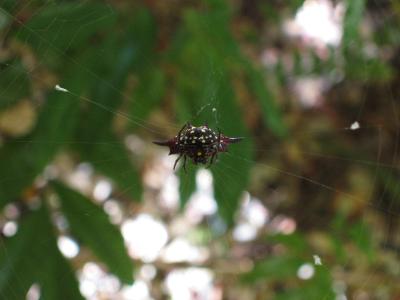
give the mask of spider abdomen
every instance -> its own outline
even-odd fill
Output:
[[[191,126],[193,127],[187,127],[181,134],[178,141],[178,145],[187,156],[192,159],[195,164],[201,163],[206,164],[209,157],[216,153],[218,148],[218,135],[212,130],[206,126],[197,127]]]
[[[229,144],[239,142],[243,138],[232,138],[222,135],[218,130],[218,134],[206,125],[197,127],[188,123],[184,125],[177,135],[170,140],[163,142],[155,142],[157,145],[168,146],[170,150],[170,154],[179,154],[179,156],[175,162],[174,166],[174,170],[177,163],[182,156],[184,159],[184,167],[185,169],[186,157],[188,157],[196,164],[207,164],[211,165],[219,152],[226,152]]]

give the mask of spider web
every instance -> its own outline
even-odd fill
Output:
[[[260,205],[267,217],[254,238],[244,241],[237,240],[232,243],[232,232],[227,232],[223,222],[216,212],[205,213],[193,227],[202,229],[193,232],[205,234],[205,240],[213,246],[218,243],[232,248],[230,259],[248,257],[236,269],[225,266],[220,270],[235,277],[240,270],[270,254],[276,256],[288,254],[265,243],[252,243],[267,233],[278,233],[280,238],[312,228],[315,236],[331,231],[338,252],[339,262],[323,253],[314,253],[312,249],[324,249],[324,245],[315,246],[316,240],[308,249],[309,257],[302,257],[300,269],[290,277],[307,276],[307,271],[317,272],[319,268],[326,270],[333,278],[335,297],[359,297],[374,292],[374,297],[391,298],[378,293],[385,293],[373,289],[380,285],[389,285],[393,277],[382,280],[378,271],[370,271],[363,277],[362,286],[353,286],[346,270],[357,266],[357,258],[343,253],[347,251],[355,251],[360,260],[369,259],[369,248],[377,247],[378,251],[397,252],[395,234],[399,208],[396,196],[397,185],[396,181],[399,128],[398,108],[390,87],[386,85],[387,91],[385,104],[393,107],[393,115],[377,119],[376,123],[371,124],[367,121],[369,112],[367,97],[368,90],[363,92],[361,103],[353,114],[345,114],[340,124],[328,129],[329,133],[349,141],[351,154],[332,154],[328,151],[304,150],[294,146],[293,152],[283,152],[282,148],[292,149],[266,131],[252,130],[244,139],[255,142],[255,157],[250,159],[235,151],[223,155],[233,157],[235,161],[250,165],[259,184],[250,181],[249,191],[242,197],[241,208],[236,226],[251,223],[246,214],[249,204]],[[125,123],[134,124],[138,129],[128,136],[124,145],[131,145],[134,154],[149,147],[150,137],[159,136],[178,132],[181,125],[169,120],[160,121],[133,116],[119,107],[110,107],[89,96],[83,95],[61,82],[57,82],[56,91],[68,95],[65,101],[77,101],[84,105],[89,103],[96,106],[114,118]],[[75,41],[78,35],[63,37],[55,34],[54,39],[65,38],[65,46],[61,49],[53,45],[54,41],[44,38],[40,30],[33,29],[2,9],[3,14],[40,39],[41,43],[33,47],[34,52],[45,51],[81,68],[82,72],[89,74],[91,80],[100,82],[125,98],[130,97],[119,85],[104,78],[81,62],[67,56],[67,51]],[[210,80],[218,79],[205,87],[204,98],[209,99],[194,112],[184,113],[194,125],[200,120],[209,119],[211,128],[220,128],[223,133],[227,130],[219,115],[224,109],[219,100],[216,92],[223,81],[222,72],[215,66],[210,57]],[[138,209],[172,227],[184,216],[174,207],[166,213],[155,211],[166,207],[158,204],[148,208],[148,203],[158,198],[146,196],[143,206],[134,205],[136,211],[122,217],[125,221],[139,216]],[[218,168],[213,168],[213,177],[219,177],[220,181],[226,183],[219,187],[228,193],[232,185],[241,185],[235,174],[241,175],[239,169],[220,160]],[[155,157],[148,173],[153,174],[159,170],[160,163],[164,173],[179,182],[167,169],[173,166],[174,159],[155,147],[151,150]],[[292,141],[305,140],[310,143],[317,143],[325,138],[324,128],[311,129],[306,128],[291,136]],[[82,28],[116,15],[114,9],[110,6],[107,14],[99,16],[87,14],[84,21],[80,18],[66,20],[66,25],[84,22]],[[38,82],[46,83],[35,71],[45,68],[49,61],[39,61],[26,73]],[[102,204],[106,210],[122,210],[124,206],[132,208],[131,205],[108,198]],[[154,267],[158,270],[167,270],[171,273],[182,268],[164,268],[159,261],[147,263],[145,259],[143,265],[150,274]],[[116,279],[104,273],[99,279],[96,289],[104,282],[108,282],[114,292],[119,289]],[[112,147],[116,145],[100,139],[96,141],[72,140],[66,144],[100,144]],[[89,166],[78,160],[71,160],[76,164],[75,175]],[[331,220],[324,220],[333,208],[343,212]],[[351,232],[345,241],[348,248],[339,248],[347,228]],[[138,274],[139,284],[135,283],[130,292],[139,290],[144,281]],[[19,86],[20,75],[14,75],[9,86]],[[38,14],[55,4],[44,3],[34,14]],[[180,184],[189,188],[191,182],[182,174]],[[304,113],[310,114],[310,119],[322,112],[304,109]],[[97,290],[89,299],[94,299],[102,293],[109,295],[106,290]],[[368,147],[368,152],[375,154],[364,159],[364,152],[360,146]],[[17,10],[22,12],[34,2],[29,0]],[[210,179],[210,174],[203,170],[199,181]],[[58,143],[52,140],[31,140],[30,143]],[[177,191],[168,190],[168,186],[162,185],[157,188],[166,189],[169,196]],[[97,268],[93,265],[82,267],[98,273]],[[297,216],[298,207],[304,207],[305,213]],[[18,178],[1,178],[11,184]],[[322,103],[330,109],[337,108],[340,115],[341,108]],[[33,300],[37,289],[36,285],[30,292]],[[392,137],[391,148],[383,148]],[[296,155],[302,157],[303,164],[295,160]],[[224,291],[228,296],[226,282],[222,281]],[[331,292],[327,289],[325,298],[330,300]],[[313,224],[324,226],[321,233]],[[382,219],[387,219],[386,228],[382,228]],[[351,179],[336,180],[347,174]],[[180,238],[175,232],[169,240]],[[85,279],[81,270],[81,289]],[[109,161],[117,161],[119,157],[109,157]],[[366,247],[366,254],[356,248]],[[211,285],[215,288],[217,277],[213,274],[215,281]],[[356,182],[360,177],[366,184]],[[151,286],[151,280],[145,284],[147,288]],[[123,199],[125,190],[118,194]],[[189,172],[196,172],[195,168],[191,167]],[[366,144],[366,140],[372,141],[372,145]],[[93,176],[91,180],[97,181],[98,177]],[[137,101],[138,108],[144,105]],[[28,140],[17,140],[19,144]],[[346,173],[354,167],[352,174]],[[339,144],[332,141],[332,147]],[[10,63],[3,64],[15,68]],[[369,168],[367,176],[364,169]],[[214,84],[217,88],[208,88]],[[176,279],[180,275],[174,272]],[[201,294],[206,298],[210,294]],[[299,126],[308,125],[303,122]]]

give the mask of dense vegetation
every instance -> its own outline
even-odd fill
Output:
[[[345,295],[350,299],[397,299],[400,295],[398,280],[400,275],[398,222],[400,210],[398,175],[400,115],[398,100],[399,86],[400,5],[396,2],[356,0],[334,1],[343,35],[339,44],[331,45],[288,34],[284,29],[302,5],[304,1],[214,0],[192,1],[14,1],[4,0],[0,4],[0,197],[2,235],[0,246],[0,299],[24,299],[33,284],[40,287],[40,299],[82,299],[77,276],[87,261],[96,261],[106,271],[116,276],[122,285],[131,285],[147,262],[127,252],[119,226],[125,221],[145,212],[162,221],[170,229],[180,220],[196,187],[196,172],[200,168],[189,163],[188,173],[179,169],[179,208],[166,211],[157,201],[161,192],[153,173],[160,169],[163,152],[150,141],[173,137],[185,123],[206,124],[228,135],[245,137],[244,141],[231,147],[211,168],[218,213],[207,216],[186,234],[193,244],[208,250],[208,259],[201,263],[164,263],[161,258],[152,261],[158,274],[148,284],[153,299],[168,299],[163,283],[172,270],[197,265],[210,269],[225,299],[332,299]],[[268,210],[268,219],[253,239],[241,243],[232,237],[233,230],[244,218],[240,209],[244,204],[245,190]],[[67,260],[60,251],[57,242],[64,235],[72,237],[82,249],[76,257]],[[93,190],[97,182],[104,179],[112,181],[112,194],[102,202],[93,200]],[[106,203],[116,203],[123,215],[121,220],[112,221]],[[84,186],[76,176],[83,167],[91,169],[89,184]],[[305,281],[298,272],[304,266],[315,273]],[[213,299],[206,296],[193,294],[192,299]],[[322,266],[313,261],[313,254],[322,259]],[[317,98],[309,95],[318,90]]]

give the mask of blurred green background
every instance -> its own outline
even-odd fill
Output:
[[[259,0],[145,1],[112,0],[108,1],[18,1],[2,0],[0,6],[0,221],[2,236],[0,246],[0,299],[194,299],[286,299],[400,299],[399,166],[399,135],[400,131],[399,88],[400,3],[396,1],[352,0],[337,1],[319,0],[263,1]],[[208,171],[188,163],[188,172],[171,170],[175,157],[168,157],[166,150],[150,142],[172,138],[187,121],[199,126],[205,124],[229,136],[243,136],[243,142],[232,145]]]

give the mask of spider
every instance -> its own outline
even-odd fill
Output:
[[[186,172],[186,160],[188,156],[192,160],[194,164],[208,164],[207,168],[209,168],[214,162],[219,152],[227,152],[228,145],[232,143],[237,143],[243,139],[240,137],[228,137],[222,134],[219,129],[217,133],[205,125],[198,127],[194,126],[187,122],[181,129],[176,136],[169,140],[161,142],[155,140],[153,143],[163,146],[168,146],[170,151],[168,155],[177,154],[179,155],[175,161],[173,169],[175,170],[178,161],[183,157],[184,160],[183,167]]]

